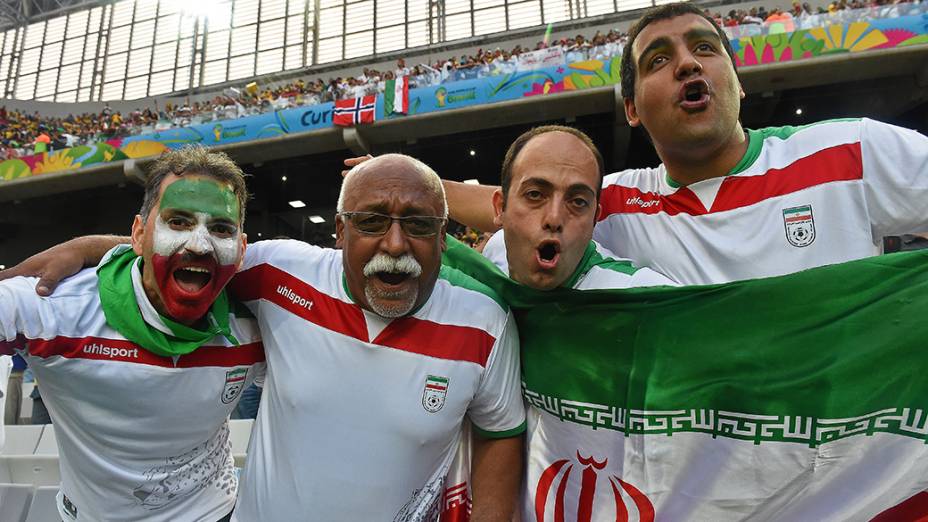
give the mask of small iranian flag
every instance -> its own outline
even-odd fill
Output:
[[[812,218],[811,206],[805,204],[805,206],[789,208],[783,211],[784,217],[787,223],[811,220]]]
[[[442,263],[465,272],[495,290],[513,309],[521,340],[523,392],[527,405],[525,500],[521,520],[552,522],[577,513],[571,520],[848,521],[878,522],[928,520],[928,381],[925,377],[925,340],[928,336],[928,250],[881,256],[781,276],[706,286],[584,291],[564,289],[536,292],[511,281],[472,249],[450,240]],[[811,219],[811,206],[792,208],[786,218]]]
[[[386,116],[395,113],[407,114],[409,103],[409,85],[407,76],[402,76],[394,80],[387,80],[385,85],[384,100],[384,109]]]

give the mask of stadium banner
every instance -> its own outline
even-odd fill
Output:
[[[270,138],[278,135],[315,130],[332,127],[334,102],[279,110],[268,113],[162,130],[86,146],[0,161],[0,182],[44,173],[74,170],[83,166],[157,154],[166,149],[196,143],[210,146]],[[835,53],[868,52],[889,48],[928,44],[928,13],[860,21],[759,36],[747,36],[731,40],[736,62],[741,67],[811,58]],[[542,67],[538,69],[409,90],[409,116],[476,105],[618,84],[620,56],[605,59],[594,59]],[[404,116],[396,113],[385,115],[384,97],[381,93],[376,100],[376,121]]]
[[[585,291],[565,289],[543,292],[517,285],[471,248],[451,240],[442,262],[467,273],[497,291],[514,310],[522,340],[523,395],[533,407],[529,415],[529,468],[526,486],[529,520],[552,520],[554,511],[592,513],[592,520],[867,520],[900,504],[916,504],[928,514],[928,434],[928,379],[924,379],[928,307],[928,251],[886,255],[782,276],[717,285]]]

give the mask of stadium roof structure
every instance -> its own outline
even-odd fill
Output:
[[[105,2],[99,0],[0,0],[0,30],[22,25],[65,12],[100,5]]]

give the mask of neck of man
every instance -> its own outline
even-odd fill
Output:
[[[736,166],[743,157],[749,144],[746,134],[740,123],[736,122],[732,132],[719,142],[697,145],[690,142],[680,147],[663,147],[655,145],[657,152],[665,167],[670,178],[681,185],[685,186],[705,180],[725,176]]]

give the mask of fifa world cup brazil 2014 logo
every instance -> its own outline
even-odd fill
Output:
[[[642,491],[617,476],[603,472],[609,459],[598,461],[592,456],[584,457],[577,450],[575,459],[558,459],[543,471],[536,487],[534,499],[535,522],[564,522],[565,518],[583,522],[606,520],[650,522],[654,522],[655,512],[652,503]],[[572,517],[567,513],[575,510],[576,516]]]

